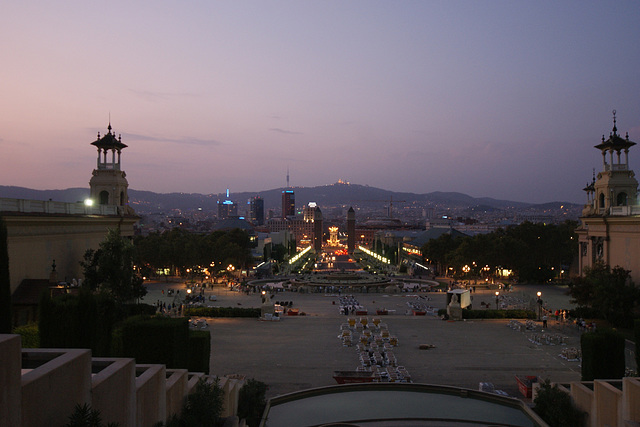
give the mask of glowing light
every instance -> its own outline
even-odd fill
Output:
[[[94,206],[93,205],[94,203],[92,199],[88,198],[84,200],[84,205],[88,207]]]

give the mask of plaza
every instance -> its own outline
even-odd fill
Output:
[[[509,320],[489,320],[445,321],[434,315],[420,316],[407,315],[408,302],[418,300],[437,309],[446,307],[446,292],[421,292],[417,293],[359,293],[353,295],[369,312],[368,318],[378,317],[398,339],[398,346],[393,349],[399,363],[409,371],[413,382],[478,389],[480,382],[489,382],[510,396],[522,398],[515,379],[515,375],[536,375],[543,379],[564,383],[580,380],[580,362],[570,362],[559,356],[563,348],[579,347],[579,330],[573,325],[550,319],[546,333],[562,335],[567,345],[538,345],[529,339],[542,331],[518,331],[508,327]],[[341,324],[347,322],[348,316],[339,314],[338,296],[334,294],[281,292],[274,295],[273,300],[293,301],[293,307],[300,310],[300,316],[284,316],[277,323],[240,318],[207,319],[211,335],[211,373],[216,375],[237,374],[264,382],[269,386],[267,398],[311,388],[334,385],[333,370],[354,370],[359,363],[355,347],[343,346],[339,337]],[[246,294],[218,287],[205,290],[205,297],[215,293],[217,301],[209,303],[218,306],[260,307],[262,297],[257,293]],[[569,299],[563,288],[544,286],[542,290],[546,305],[553,309],[570,308]],[[168,303],[174,299],[165,290],[171,287],[183,290],[184,284],[168,283],[149,284],[145,302],[152,303],[159,299]],[[474,308],[480,308],[481,301],[495,307],[495,293],[489,290],[478,290],[474,295]],[[518,286],[509,294],[533,298],[538,288],[531,286]],[[393,314],[376,317],[375,310],[384,308]],[[424,343],[433,347],[427,350],[419,349]]]

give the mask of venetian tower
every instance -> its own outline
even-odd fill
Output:
[[[90,182],[90,189],[91,199],[96,203],[103,205],[114,205],[118,207],[118,213],[122,215],[129,215],[134,214],[132,209],[128,205],[128,183],[126,178],[126,174],[121,168],[121,151],[128,146],[121,142],[121,135],[117,139],[112,130],[111,124],[109,122],[108,131],[102,138],[99,132],[96,140],[90,144],[97,147],[98,153],[96,170],[94,168]]]
[[[613,114],[613,128],[608,139],[603,136],[600,144],[594,147],[602,152],[602,169],[584,189],[587,194],[587,203],[583,208],[580,227],[576,230],[579,240],[579,274],[583,276],[585,269],[590,268],[597,262],[602,262],[612,267],[618,266],[631,271],[631,276],[635,283],[640,283],[640,207],[637,200],[638,182],[629,166],[629,149],[637,144],[629,140],[628,132],[624,138],[617,134],[616,113],[614,109]]]
[[[601,151],[603,163],[603,170],[597,174],[597,179],[585,188],[588,198],[588,202],[583,211],[582,216],[603,215],[613,215],[615,210],[624,211],[623,207],[636,205],[637,198],[638,182],[633,171],[629,169],[629,148],[637,144],[629,140],[628,133],[624,139],[617,134],[616,111],[613,109],[613,128],[607,141],[603,134],[601,144],[594,146]]]

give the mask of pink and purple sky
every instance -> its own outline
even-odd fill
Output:
[[[417,192],[450,191],[527,202],[569,201],[583,203],[587,199],[581,190],[591,178],[592,168],[601,169],[601,157],[594,147],[612,128],[612,108],[617,110],[619,132],[640,143],[640,8],[637,1],[248,1],[82,1],[5,2],[0,8],[0,184],[49,189],[87,186],[97,155],[90,143],[111,124],[128,147],[123,153],[123,166],[132,189],[166,192],[216,193],[265,190],[285,186],[288,167],[292,186],[326,185],[341,179],[395,191]],[[640,147],[631,150],[630,166],[640,172]]]

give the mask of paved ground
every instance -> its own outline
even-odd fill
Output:
[[[356,294],[356,298],[372,313],[378,308],[396,310],[396,314],[380,317],[388,326],[390,333],[398,337],[399,343],[395,350],[398,363],[406,367],[415,382],[451,385],[477,389],[480,382],[489,382],[513,396],[519,396],[515,379],[516,374],[536,375],[559,382],[580,380],[580,368],[578,362],[569,362],[559,357],[562,346],[536,345],[528,340],[534,332],[520,332],[507,327],[507,321],[474,321],[450,322],[441,320],[435,316],[412,316],[404,314],[407,308],[406,302],[417,298],[408,295]],[[347,322],[347,317],[338,313],[338,296],[284,292],[276,295],[273,300],[289,300],[307,316],[286,316],[279,322],[266,322],[253,319],[208,319],[212,335],[211,372],[218,375],[236,373],[265,382],[269,385],[268,397],[314,387],[333,385],[333,370],[353,370],[359,363],[355,347],[344,347],[338,338],[341,324]],[[246,295],[218,288],[206,292],[206,296],[215,293],[218,301],[212,304],[225,306],[259,307],[261,302],[259,294]],[[153,304],[159,299],[168,303],[174,299],[161,289],[186,289],[180,284],[161,283],[148,285],[149,294],[144,301]],[[545,286],[542,290],[544,299],[553,308],[569,308],[568,298],[563,289]],[[548,332],[567,336],[568,347],[579,347],[579,332],[574,327],[550,321]],[[437,308],[445,307],[445,293],[421,293],[421,301]],[[495,307],[495,291],[480,291],[474,294],[474,308],[484,301]],[[517,287],[510,295],[535,297],[538,287]],[[428,350],[419,350],[419,344],[433,344],[435,348]]]

